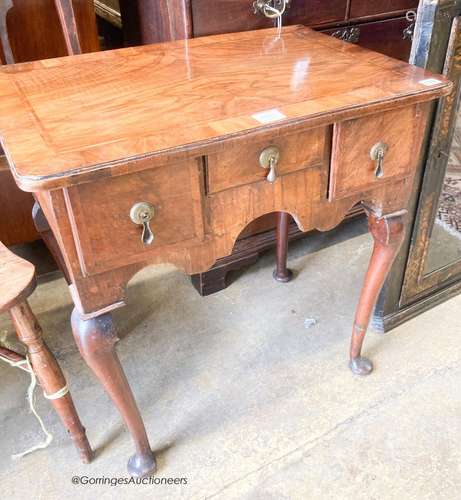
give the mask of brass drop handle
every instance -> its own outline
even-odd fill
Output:
[[[376,162],[375,175],[376,178],[382,178],[384,175],[384,162],[385,156],[389,148],[388,145],[383,142],[379,142],[372,147],[370,151],[370,158]]]
[[[413,40],[416,23],[417,15],[418,14],[414,11],[408,11],[406,14],[406,19],[409,24],[408,25],[402,32],[404,40],[408,39],[411,43]]]
[[[269,183],[274,183],[277,177],[277,167],[279,160],[280,156],[280,152],[278,148],[274,146],[270,146],[262,151],[260,154],[259,162],[261,167],[270,170],[266,178]]]
[[[260,13],[266,17],[270,19],[275,19],[283,15],[285,11],[289,6],[291,0],[254,0],[253,5],[253,10],[255,14]]]
[[[132,206],[130,213],[130,218],[133,223],[138,225],[142,225],[143,227],[141,239],[144,245],[150,245],[154,240],[154,235],[150,227],[150,221],[153,217],[155,213],[154,207],[151,203],[147,202],[139,202]]]

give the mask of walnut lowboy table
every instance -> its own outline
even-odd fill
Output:
[[[117,339],[110,311],[123,305],[126,285],[133,275],[147,264],[169,262],[191,274],[206,271],[218,258],[229,255],[240,232],[256,217],[276,211],[291,213],[302,230],[328,230],[339,224],[351,207],[361,202],[367,210],[374,248],[353,327],[350,365],[354,374],[368,374],[373,364],[360,353],[374,302],[402,241],[405,228],[405,215],[431,101],[449,93],[452,85],[442,77],[299,26],[291,26],[279,32],[275,29],[225,35],[42,61],[4,67],[0,74],[0,135],[9,163],[19,187],[34,194],[44,211],[60,249],[71,282],[70,289],[75,305],[71,323],[81,354],[113,399],[134,439],[136,450],[127,467],[132,475],[145,475],[155,470],[155,460],[135,401],[114,348]]]

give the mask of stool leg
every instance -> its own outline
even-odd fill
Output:
[[[380,291],[400,248],[404,238],[406,226],[406,210],[380,217],[367,209],[369,229],[374,239],[374,246],[356,312],[351,339],[350,354],[350,367],[353,373],[359,375],[367,375],[372,371],[373,366],[370,360],[361,356],[361,349],[373,309]]]
[[[135,444],[136,453],[129,458],[128,465],[128,470],[131,476],[142,477],[153,473],[156,469],[156,462],[150,446],[143,421],[132,392],[116,352],[115,345],[118,339],[116,333],[111,314],[107,313],[91,319],[83,319],[75,308],[71,318],[74,337],[82,356],[104,387],[122,416]]]
[[[53,394],[66,386],[66,380],[56,360],[46,345],[42,337],[42,330],[28,303],[25,301],[9,309],[19,339],[27,346],[31,366],[47,396]],[[91,461],[93,454],[87,438],[85,430],[80,421],[71,396],[69,392],[58,399],[50,400],[78,450],[82,461],[87,464]]]
[[[290,219],[290,215],[285,212],[279,212],[278,215],[276,233],[277,244],[276,249],[276,268],[273,273],[274,279],[280,282],[287,282],[291,280],[293,276],[292,270],[287,269],[288,238]]]

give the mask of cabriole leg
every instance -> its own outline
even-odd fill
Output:
[[[83,320],[75,308],[72,315],[72,327],[74,336],[82,356],[102,384],[121,414],[130,433],[135,443],[136,453],[128,460],[128,470],[131,476],[140,477],[152,474],[156,469],[156,464],[154,456],[151,450],[143,422],[129,384],[115,350],[115,345],[117,338],[111,314],[107,313],[91,319]]]
[[[372,211],[367,210],[369,228],[374,240],[374,247],[357,308],[352,334],[350,352],[350,368],[354,374],[367,375],[372,371],[373,366],[370,360],[361,356],[362,345],[376,300],[403,241],[405,232],[407,210],[380,217],[376,216]]]

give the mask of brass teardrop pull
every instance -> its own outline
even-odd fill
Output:
[[[153,217],[155,212],[154,206],[147,202],[141,202],[134,204],[130,211],[130,217],[132,222],[143,227],[141,238],[144,245],[150,245],[154,240],[154,235],[150,227],[150,221]]]
[[[261,167],[269,170],[268,174],[266,178],[268,182],[272,183],[276,181],[277,175],[277,167],[280,156],[280,152],[278,148],[274,146],[270,146],[262,151],[259,159]]]
[[[370,151],[370,158],[376,162],[375,175],[376,178],[382,178],[384,175],[384,159],[386,154],[388,150],[388,145],[383,142],[379,142],[372,147]]]

